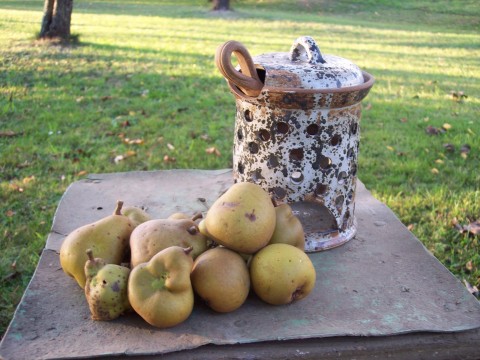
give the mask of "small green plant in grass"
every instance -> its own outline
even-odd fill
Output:
[[[232,2],[233,12],[219,16],[197,1],[93,1],[76,3],[72,19],[72,32],[80,35],[78,46],[54,46],[33,40],[32,36],[40,27],[42,8],[38,1],[19,1],[0,0],[0,201],[0,295],[0,334],[4,332],[31,277],[45,243],[58,202],[69,184],[94,173],[181,168],[214,169],[231,167],[235,109],[234,100],[213,61],[217,45],[231,39],[243,42],[253,55],[268,52],[288,51],[294,39],[302,35],[313,35],[323,52],[348,58],[376,77],[376,83],[363,105],[358,176],[379,199],[387,204],[436,257],[461,280],[465,279],[473,286],[480,286],[479,236],[464,230],[480,216],[480,147],[478,117],[480,110],[480,37],[478,33],[478,8],[449,1],[321,1],[290,2],[281,0]]]

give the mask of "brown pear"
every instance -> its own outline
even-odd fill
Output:
[[[239,308],[245,301],[248,295],[250,288],[250,281],[248,268],[243,258],[235,252],[222,246],[210,249],[198,256],[193,265],[191,276],[192,285],[194,290],[206,303],[209,307],[218,312],[224,313],[233,311]]]
[[[130,237],[131,266],[134,267],[141,263],[147,262],[155,255],[159,252],[171,246],[179,246],[183,248],[192,247],[191,255],[193,259],[203,252],[207,250],[207,238],[201,234],[195,222],[190,219],[154,219],[140,224],[132,233]]]

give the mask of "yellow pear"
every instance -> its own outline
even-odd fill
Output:
[[[159,328],[165,328],[175,326],[188,318],[193,310],[194,302],[194,293],[191,284],[190,275],[193,264],[193,260],[189,253],[191,248],[186,249],[176,246],[172,246],[161,251],[146,263],[139,264],[131,272],[128,283],[128,298],[133,309],[148,323]]]
[[[209,234],[211,238],[221,245],[236,251],[248,254],[254,253],[263,247],[267,245],[275,229],[276,217],[274,206],[268,193],[263,188],[256,184],[247,182],[241,182],[233,185],[211,205],[204,220],[204,231]]]
[[[153,219],[145,222],[136,227],[130,237],[131,263],[132,268],[141,263],[147,262],[155,255],[162,250],[172,246],[179,246],[185,248],[192,247],[191,256],[195,259],[198,255],[207,250],[207,238],[201,234],[195,222],[190,219]]]
[[[311,293],[315,285],[316,277],[316,272],[312,262],[306,253],[298,248],[288,244],[277,243],[266,246],[253,256],[250,265],[250,275],[253,290],[262,300],[270,304],[276,305],[287,304],[302,299]]]
[[[246,264],[243,258],[235,252],[224,247],[218,247],[210,249],[198,256],[193,265],[191,276],[192,285],[194,290],[206,303],[209,307],[218,312],[224,313],[233,311],[240,307],[245,301],[248,295],[250,288],[249,272]]]
[[[117,206],[114,213],[102,219],[90,224],[82,226],[69,234],[64,240],[60,249],[60,263],[65,273],[74,278],[82,289],[84,289],[86,278],[84,270],[85,263],[87,260],[86,250],[91,248],[97,257],[104,259],[106,263],[117,264],[121,263],[128,249],[128,242],[134,226],[128,217],[121,214],[121,210],[123,205],[123,201],[118,201]]]
[[[139,207],[131,206],[127,206],[122,208],[121,213],[129,218],[132,222],[135,227],[141,224],[142,223],[152,219],[150,215],[143,209]]]
[[[280,243],[284,243],[292,245],[304,251],[305,243],[305,237],[302,224],[298,218],[293,213],[291,207],[285,203],[275,207],[276,217],[276,224],[275,229],[269,244]]]

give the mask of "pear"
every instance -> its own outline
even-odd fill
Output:
[[[129,218],[132,222],[135,227],[141,224],[142,223],[152,219],[150,215],[144,210],[142,208],[133,206],[127,206],[122,208],[121,213]]]
[[[154,219],[140,224],[132,233],[130,237],[131,263],[132,268],[140,264],[148,261],[155,255],[162,250],[171,246],[192,247],[191,257],[195,258],[200,254],[207,250],[207,238],[200,233],[195,222],[190,219]]]
[[[98,320],[105,321],[114,319],[131,309],[127,292],[128,279],[130,272],[129,268],[114,264],[107,264],[104,259],[98,258],[94,258],[92,250],[88,249],[86,252],[88,257],[84,269],[86,277],[85,293],[91,314],[93,320]]]
[[[180,220],[189,219],[197,223],[201,220],[203,216],[202,214],[197,212],[192,216],[190,216],[182,212],[175,212],[177,213],[173,213],[166,219]]]
[[[192,285],[194,290],[206,303],[209,307],[218,312],[224,313],[233,311],[240,307],[245,301],[248,295],[250,288],[250,281],[248,268],[243,258],[235,252],[224,247],[218,247],[210,249],[198,256],[194,262],[191,277]]]
[[[298,248],[288,244],[279,243],[268,245],[253,256],[250,266],[250,274],[252,287],[255,293],[264,301],[270,304],[277,305],[287,304],[305,298],[314,289],[316,278],[316,271],[310,259],[306,253]]]
[[[137,265],[131,272],[128,283],[128,298],[133,309],[148,323],[159,328],[165,328],[174,326],[186,320],[192,312],[194,303],[194,294],[190,278],[190,274],[193,264],[193,259],[189,254],[191,248],[184,249],[178,246],[172,246],[157,253],[150,261]]]
[[[121,210],[123,205],[123,201],[118,201],[117,206],[113,214],[106,217],[93,223],[79,227],[68,235],[64,240],[60,249],[60,263],[65,273],[74,278],[82,289],[84,289],[86,278],[84,268],[86,259],[85,256],[86,249],[92,249],[96,256],[104,259],[107,263],[120,264],[128,250],[128,242],[134,226],[129,218],[121,214]]]
[[[274,231],[276,222],[276,216],[274,206],[268,193],[259,185],[247,182],[241,182],[233,185],[222,195],[214,202],[208,211],[204,223],[205,231],[214,240],[218,243],[226,247],[239,252],[250,254],[257,252],[258,250],[267,245]]]
[[[276,217],[276,224],[274,232],[268,244],[280,243],[284,243],[292,245],[304,251],[305,243],[305,237],[303,227],[298,217],[294,215],[291,208],[288,204],[284,203],[275,207]]]

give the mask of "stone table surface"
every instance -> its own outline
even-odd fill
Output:
[[[272,306],[262,302],[252,293],[241,308],[228,314],[217,314],[199,302],[187,321],[170,329],[156,329],[135,314],[129,314],[110,322],[98,322],[91,320],[84,294],[75,281],[64,274],[60,266],[58,251],[65,236],[77,227],[97,220],[112,213],[116,200],[123,200],[126,205],[144,206],[154,218],[166,217],[174,212],[205,212],[213,201],[233,183],[231,169],[219,170],[179,170],[98,174],[72,184],[60,201],[46,245],[37,268],[0,346],[0,355],[6,359],[42,359],[115,358],[129,357],[151,359],[162,355],[162,359],[228,358],[243,359],[269,358],[278,359],[305,358],[370,358],[374,356],[404,359],[453,358],[476,359],[480,342],[480,304],[466,289],[406,228],[385,205],[374,198],[359,181],[357,188],[355,214],[358,224],[358,233],[352,240],[337,248],[309,255],[316,268],[317,278],[315,289],[307,298],[287,306]]]

